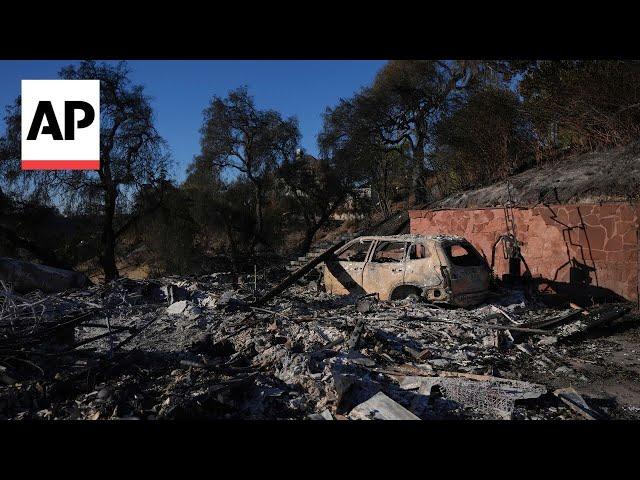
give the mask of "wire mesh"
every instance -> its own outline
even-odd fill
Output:
[[[488,415],[495,416],[502,418],[510,418],[514,408],[515,400],[513,396],[508,393],[500,383],[492,381],[477,381],[453,378],[442,381],[440,385],[441,392],[447,399],[455,401],[465,407],[470,407],[481,411]]]

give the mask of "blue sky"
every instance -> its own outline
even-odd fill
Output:
[[[130,61],[131,79],[135,83],[144,85],[146,93],[151,96],[158,130],[169,144],[176,166],[174,174],[177,180],[183,180],[186,167],[199,149],[199,130],[202,120],[202,112],[213,95],[225,96],[228,91],[241,85],[247,85],[256,102],[257,108],[278,110],[283,116],[297,116],[302,135],[301,146],[311,154],[317,154],[316,137],[322,127],[322,115],[326,107],[334,106],[340,98],[349,97],[363,86],[370,84],[376,73],[384,64],[385,60],[297,61],[184,61]],[[55,79],[61,67],[76,62],[72,60],[50,61],[12,61],[0,60],[0,107],[4,115],[4,107],[13,101],[20,92],[20,80],[25,79]],[[0,117],[0,132],[4,132],[4,120]]]

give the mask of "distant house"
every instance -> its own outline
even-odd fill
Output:
[[[363,200],[370,200],[372,197],[372,188],[364,185],[363,187],[355,188],[353,194],[348,196],[343,203],[331,217],[334,220],[341,221],[365,218],[363,214],[359,212],[359,202]],[[300,150],[295,153],[299,160],[302,156],[305,161],[305,168],[309,168],[313,170],[317,170],[321,169],[321,160]],[[281,191],[284,195],[289,197],[294,196],[303,198],[308,197],[307,193],[299,188],[295,190],[284,182],[280,182],[280,187]]]
[[[360,220],[364,218],[364,214],[358,211],[358,201],[371,199],[372,195],[372,191],[371,187],[363,187],[354,189],[353,195],[348,196],[343,205],[332,215],[332,219],[341,221],[352,220],[356,219]]]

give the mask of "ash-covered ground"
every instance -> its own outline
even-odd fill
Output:
[[[528,298],[518,289],[494,291],[486,303],[472,309],[458,309],[411,300],[380,302],[373,297],[335,297],[319,290],[314,281],[296,285],[260,308],[250,306],[256,295],[253,276],[241,277],[238,283],[230,273],[220,273],[191,278],[168,277],[153,281],[119,280],[110,284],[50,295],[3,293],[0,314],[0,419],[373,419],[640,419],[640,325],[634,305],[601,305],[582,310],[574,307],[548,308],[539,297]],[[258,294],[274,283],[265,279],[257,284]]]

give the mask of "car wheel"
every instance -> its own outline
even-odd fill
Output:
[[[390,298],[393,300],[404,300],[409,299],[410,303],[420,302],[420,291],[415,287],[407,286],[403,286],[397,288],[392,294]]]
[[[415,293],[411,293],[404,297],[405,299],[406,300],[411,303],[417,303],[420,301],[420,297]]]

